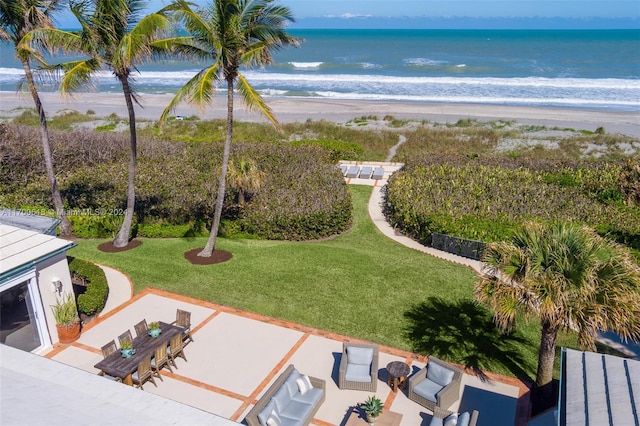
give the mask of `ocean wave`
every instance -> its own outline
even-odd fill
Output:
[[[288,62],[288,64],[289,64],[295,68],[301,69],[318,68],[324,63],[322,62]]]
[[[441,60],[436,60],[425,58],[404,58],[403,63],[414,66],[436,66],[447,65],[449,62]]]

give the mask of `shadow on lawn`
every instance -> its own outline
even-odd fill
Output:
[[[472,369],[480,378],[485,379],[484,370],[492,371],[501,365],[520,379],[531,380],[527,371],[535,371],[535,366],[528,366],[518,349],[530,343],[516,333],[508,335],[500,332],[493,322],[491,313],[469,300],[450,302],[434,296],[424,302],[414,306],[403,315],[410,321],[404,333],[410,341],[415,352],[427,355],[433,355],[439,358],[463,365]]]

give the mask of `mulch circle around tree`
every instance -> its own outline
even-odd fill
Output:
[[[216,264],[223,263],[229,260],[233,257],[232,253],[224,250],[215,249],[210,257],[201,257],[196,255],[204,248],[197,248],[188,251],[183,254],[186,260],[195,265],[211,265]]]
[[[101,244],[97,247],[100,251],[108,253],[116,253],[126,251],[138,247],[143,244],[141,240],[131,240],[127,246],[119,248],[114,246],[112,241]]]

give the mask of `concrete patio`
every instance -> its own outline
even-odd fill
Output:
[[[173,322],[177,308],[190,311],[194,341],[185,348],[188,363],[179,358],[173,374],[164,369],[157,388],[150,383],[145,384],[144,390],[241,423],[248,411],[285,367],[292,362],[303,374],[325,379],[327,396],[312,423],[316,425],[343,425],[351,408],[368,397],[369,392],[337,389],[337,375],[343,341],[353,339],[294,324],[153,289],[147,289],[121,305],[112,309],[86,326],[79,340],[70,345],[56,347],[47,357],[92,373],[98,372],[93,366],[102,358],[100,347],[126,330],[142,319],[149,321]],[[506,425],[521,424],[527,417],[526,388],[518,380],[492,375],[490,381],[482,381],[474,376],[465,374],[460,399],[450,410],[463,411],[477,409],[480,413],[478,425]],[[377,396],[385,402],[386,409],[403,414],[401,425],[427,425],[431,418],[431,412],[407,398],[403,391],[394,394],[386,383],[386,364],[392,361],[403,361],[411,365],[413,374],[425,365],[423,356],[381,346],[378,379]]]

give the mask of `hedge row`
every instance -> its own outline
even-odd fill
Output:
[[[86,291],[78,296],[77,303],[79,312],[83,313],[90,316],[100,313],[104,308],[108,295],[109,288],[104,271],[96,265],[90,262],[81,259],[69,257],[69,269],[73,277],[83,280],[87,285]]]
[[[309,145],[297,146],[285,143],[234,143],[231,155],[232,160],[253,159],[265,180],[247,205],[236,205],[235,188],[228,184],[223,216],[229,229],[252,233],[264,238],[305,240],[325,237],[343,232],[351,223],[351,204],[348,189],[331,158],[333,150]],[[136,178],[136,211],[134,229],[135,235],[152,237],[206,235],[213,216],[222,154],[222,143],[183,143],[158,140],[140,140]],[[128,140],[126,134],[85,131],[68,132],[52,131],[51,138],[59,185],[76,236],[82,238],[113,237],[119,228],[126,203]],[[52,207],[50,193],[42,160],[38,129],[14,125],[5,125],[0,143],[1,172],[0,177],[0,205],[15,208],[34,206]],[[228,221],[237,221],[236,225],[230,225]]]
[[[535,219],[543,221],[562,220],[576,221],[593,227],[602,234],[608,234],[622,242],[637,248],[640,243],[640,211],[638,206],[626,206],[618,184],[623,164],[599,162],[594,163],[539,161],[522,161],[500,158],[443,157],[439,158],[422,158],[409,163],[402,171],[393,175],[389,182],[386,193],[385,213],[392,224],[417,239],[430,243],[432,231],[488,242],[503,240],[511,236],[514,229],[525,220]]]

